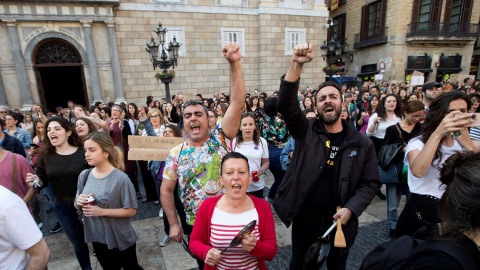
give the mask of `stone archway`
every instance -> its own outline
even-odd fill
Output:
[[[76,103],[84,106],[89,104],[84,72],[81,55],[77,49],[70,43],[62,39],[54,38],[44,40],[38,44],[33,52],[32,60],[34,67],[40,99],[42,106],[54,111],[57,106],[66,107],[68,100],[72,100]]]

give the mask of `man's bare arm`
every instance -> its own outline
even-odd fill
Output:
[[[40,241],[33,246],[26,250],[26,251],[30,256],[30,258],[27,264],[25,269],[28,270],[42,270],[47,269],[47,265],[50,255],[50,250],[47,245],[45,241],[42,236]]]
[[[179,224],[176,214],[174,199],[174,193],[176,185],[176,181],[170,180],[166,180],[164,179],[162,183],[160,191],[161,191],[161,203],[164,213],[167,217],[170,225],[170,235],[169,233],[170,238],[176,242],[181,242],[183,237],[183,233],[182,229]]]
[[[237,44],[228,44],[223,49],[223,54],[228,61],[230,65],[230,99],[231,103],[222,121],[222,128],[226,136],[231,140],[235,137],[238,131],[240,124],[241,115],[243,111],[245,103],[245,98],[246,90],[241,62],[240,46]]]

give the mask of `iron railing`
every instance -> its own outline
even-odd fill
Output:
[[[477,37],[479,33],[479,24],[473,24],[469,23],[465,24],[446,22],[437,23],[427,22],[413,22],[408,25],[409,31],[406,36],[407,38],[414,37],[435,37],[439,36],[444,37]]]
[[[363,48],[370,47],[375,45],[384,44],[388,42],[388,34],[387,36],[388,27],[376,27],[378,28],[374,28],[367,31],[360,32],[360,33],[355,35],[354,40],[354,49],[358,49]]]

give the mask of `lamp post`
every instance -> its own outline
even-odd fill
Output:
[[[160,79],[165,85],[166,97],[168,102],[171,102],[169,83],[172,82],[174,74],[168,72],[168,70],[171,66],[174,69],[177,64],[178,54],[181,43],[177,42],[175,37],[173,37],[173,41],[170,42],[167,49],[165,49],[165,36],[167,29],[163,27],[160,22],[157,27],[154,31],[157,35],[159,44],[155,43],[154,39],[152,36],[150,43],[146,45],[146,50],[149,54],[154,70],[158,67],[162,69],[162,73],[158,74]],[[161,46],[160,59],[162,60],[158,60],[159,54],[159,47]]]

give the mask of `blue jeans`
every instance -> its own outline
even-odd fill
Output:
[[[44,188],[45,193],[47,196],[49,200],[50,206],[51,204],[52,209],[55,209],[55,196],[53,192],[53,189],[50,183]]]
[[[407,201],[411,194],[408,188],[407,184],[398,183],[400,184],[386,184],[387,209],[389,225],[390,229],[396,229],[397,224],[398,220],[398,215],[397,208],[398,208],[402,193],[407,195]]]
[[[55,211],[57,218],[61,225],[65,233],[74,247],[74,251],[82,270],[92,270],[91,266],[88,246],[85,242],[83,226],[78,218],[77,211],[72,202],[57,202],[56,204]]]
[[[162,180],[157,179],[157,175],[156,175],[151,171],[148,172],[151,174],[151,175],[155,183],[155,186],[157,198],[158,199],[155,199],[160,201],[160,189],[162,181]]]
[[[269,145],[268,147],[269,153],[269,160],[270,162],[269,169],[272,173],[275,181],[270,190],[268,196],[269,199],[274,199],[276,192],[278,187],[282,181],[285,174],[285,172],[282,168],[280,161],[280,157],[282,150],[282,149],[277,146],[273,146]]]

